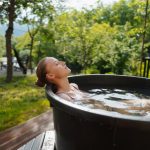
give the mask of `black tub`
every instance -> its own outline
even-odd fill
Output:
[[[123,115],[115,115],[110,112],[106,112],[102,111],[96,112],[87,108],[73,104],[60,98],[53,93],[50,86],[46,86],[46,92],[47,96],[53,106],[54,125],[56,133],[56,149],[59,150],[150,150],[150,118],[148,117],[133,116]],[[126,76],[104,75],[81,75],[69,77],[70,82],[77,83],[82,90],[87,90],[93,88],[107,87],[111,88],[134,89],[139,90],[139,92],[143,92],[150,95],[150,79],[144,78],[132,77]]]

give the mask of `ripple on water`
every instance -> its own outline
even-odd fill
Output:
[[[102,88],[98,89],[92,89],[88,91],[89,95],[85,98],[80,100],[74,101],[75,104],[79,105],[92,109],[99,110],[103,110],[108,111],[114,113],[118,113],[127,115],[138,116],[150,116],[150,95],[143,94],[137,91],[118,89],[111,89]]]

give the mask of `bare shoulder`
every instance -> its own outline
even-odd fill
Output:
[[[71,85],[77,89],[79,89],[78,85],[75,83],[70,83],[70,85]]]
[[[56,95],[66,100],[71,101],[72,100],[71,97],[70,98],[67,94],[63,93],[59,93],[57,94],[56,92]]]

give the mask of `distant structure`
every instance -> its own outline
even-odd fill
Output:
[[[148,58],[146,55],[146,58],[145,56],[143,60],[144,62],[144,68],[143,77],[147,77],[148,78],[149,77],[150,63],[150,44],[147,48]]]
[[[150,57],[150,46],[147,47],[148,51],[148,57]]]
[[[2,70],[7,68],[7,57],[4,57],[0,58],[0,69]]]
[[[4,57],[0,58],[0,70],[5,70],[7,67],[7,57]],[[17,61],[16,57],[13,57],[12,61],[13,59],[13,67],[15,71],[20,70],[20,67]]]

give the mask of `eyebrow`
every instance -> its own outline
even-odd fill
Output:
[[[59,62],[58,60],[55,60],[54,63]]]

